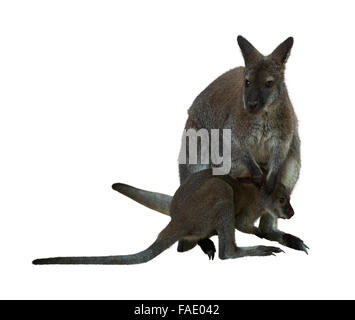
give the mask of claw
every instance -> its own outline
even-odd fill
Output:
[[[284,234],[283,237],[282,241],[280,243],[286,246],[296,250],[303,251],[308,255],[308,253],[307,248],[309,251],[309,247],[300,239],[290,234]]]
[[[209,251],[207,254],[209,258],[209,260],[214,260],[214,258],[215,252],[213,251]]]
[[[278,253],[282,253],[280,252],[284,253],[284,252],[281,248],[275,247],[272,248],[273,252]]]
[[[208,256],[209,260],[213,260],[216,250],[213,241],[212,241],[209,239],[203,239],[198,242],[198,243],[204,253]]]

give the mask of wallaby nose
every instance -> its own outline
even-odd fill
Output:
[[[294,214],[294,210],[292,209],[290,209],[287,215],[288,219],[290,219]]]
[[[252,101],[248,101],[248,106],[250,110],[255,110],[258,105],[258,101],[256,100]]]

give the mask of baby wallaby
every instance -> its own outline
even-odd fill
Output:
[[[155,242],[147,249],[139,253],[129,255],[94,257],[60,257],[34,260],[33,264],[37,265],[52,264],[108,264],[115,265],[144,263],[151,260],[175,243],[180,240],[196,241],[207,238],[217,234],[219,239],[219,259],[237,258],[247,256],[266,256],[283,251],[276,247],[267,246],[237,247],[235,240],[235,228],[247,230],[251,233],[256,232],[253,228],[255,222],[264,211],[278,218],[290,218],[294,213],[289,201],[289,196],[282,185],[269,194],[251,184],[241,182],[228,176],[212,176],[212,169],[207,169],[191,175],[177,190],[172,200],[170,208],[171,221],[162,231]]]

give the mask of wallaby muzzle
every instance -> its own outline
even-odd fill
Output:
[[[294,213],[294,211],[292,207],[290,205],[284,212],[284,219],[289,219],[293,217]]]

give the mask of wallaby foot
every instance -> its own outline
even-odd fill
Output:
[[[267,246],[254,246],[252,247],[237,247],[237,248],[234,254],[230,255],[220,255],[220,259],[225,259],[238,258],[250,256],[275,256],[275,253],[279,253],[284,252],[284,251],[277,247]]]
[[[250,247],[241,247],[237,249],[239,257],[252,256],[266,256],[275,255],[275,253],[279,253],[284,252],[283,250],[277,247],[269,246],[254,246]]]
[[[204,253],[208,255],[209,259],[210,260],[214,260],[214,258],[216,250],[215,246],[212,240],[208,238],[207,238],[199,241],[198,244],[200,246]]]
[[[235,242],[235,218],[233,214],[233,205],[226,203],[221,209],[221,213],[218,220],[217,225],[217,231],[219,239],[219,258],[223,260],[228,259],[244,257],[249,256],[267,256],[274,255],[277,253],[283,252],[280,248],[268,246],[239,247],[238,248]]]

